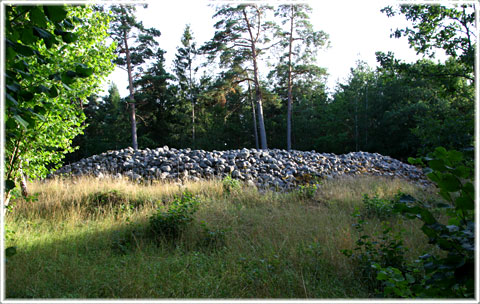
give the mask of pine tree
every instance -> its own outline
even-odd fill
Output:
[[[282,18],[282,24],[287,28],[278,30],[276,35],[280,40],[280,45],[284,53],[279,57],[280,62],[275,71],[277,75],[282,74],[286,76],[287,92],[287,149],[291,151],[292,145],[292,120],[293,88],[295,79],[302,75],[309,75],[309,77],[317,77],[325,75],[325,71],[314,64],[316,54],[318,49],[328,44],[328,35],[322,31],[314,31],[312,25],[309,21],[309,15],[311,8],[305,4],[290,4],[288,5],[280,5],[277,9],[275,15]],[[286,79],[283,79],[284,84]]]
[[[176,75],[180,90],[179,95],[180,100],[187,100],[191,105],[192,140],[192,148],[195,148],[195,108],[198,91],[196,88],[195,72],[196,74],[198,67],[194,65],[194,60],[198,53],[191,29],[190,30],[190,25],[187,25],[184,31],[181,41],[182,47],[177,48],[177,53],[174,62],[174,71]]]
[[[251,81],[254,85],[261,145],[261,149],[267,149],[267,141],[263,111],[259,64],[260,58],[270,46],[268,44],[271,40],[269,35],[273,33],[275,26],[272,22],[264,21],[266,13],[274,9],[270,6],[258,6],[255,4],[244,4],[236,6],[220,6],[213,17],[221,20],[215,24],[216,31],[213,39],[201,48],[209,54],[210,59],[219,58],[221,67],[229,69],[234,76],[231,80],[232,86],[245,81]]]
[[[132,136],[132,143],[134,150],[138,149],[136,120],[135,111],[134,86],[133,84],[134,78],[133,74],[135,69],[149,59],[155,56],[158,43],[154,38],[160,36],[161,32],[154,28],[145,28],[142,22],[135,19],[135,7],[130,5],[113,5],[111,8],[113,19],[111,23],[110,34],[112,38],[117,42],[117,50],[118,58],[114,61],[118,66],[126,68],[128,73],[129,87],[129,101]]]

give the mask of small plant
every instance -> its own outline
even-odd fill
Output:
[[[231,175],[227,175],[222,181],[223,186],[223,190],[228,194],[239,191],[241,189],[241,185],[240,181],[232,178]]]
[[[311,200],[315,198],[315,194],[317,193],[318,188],[317,184],[307,184],[303,185],[300,185],[298,191],[299,195],[304,198],[309,199]]]
[[[382,199],[378,197],[378,194],[376,194],[371,198],[366,194],[364,194],[363,199],[363,206],[362,215],[367,218],[377,218],[381,220],[384,220],[393,215],[393,209],[394,201],[386,199]]]
[[[162,237],[168,240],[174,240],[178,238],[188,225],[193,221],[195,213],[198,209],[199,202],[190,192],[186,191],[181,196],[177,196],[166,211],[162,208],[159,208],[155,214],[151,216],[149,221],[150,225],[150,230],[155,238]]]
[[[391,266],[403,270],[406,266],[406,262],[404,257],[407,250],[403,245],[403,241],[401,237],[401,233],[393,234],[392,229],[386,222],[382,224],[383,229],[377,240],[366,234],[364,228],[367,223],[361,217],[359,211],[353,214],[359,221],[353,225],[360,237],[356,242],[356,246],[353,250],[340,250],[344,255],[352,259],[356,265],[359,274],[366,283],[372,292],[382,290],[382,284],[376,279],[377,275],[377,270],[371,266],[377,263],[381,267],[386,267]]]

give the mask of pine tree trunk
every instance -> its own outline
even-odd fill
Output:
[[[264,120],[261,94],[259,78],[258,71],[257,59],[256,44],[255,46],[256,40],[252,32],[252,29],[245,10],[243,10],[244,19],[245,19],[250,37],[250,45],[252,57],[254,76],[255,93],[255,97],[258,109],[257,113],[258,117],[259,129],[260,133],[261,149],[268,149]],[[260,20],[257,21],[259,22],[258,26],[260,26]]]
[[[290,27],[289,48],[288,59],[289,57],[288,66],[288,79],[287,86],[288,84],[287,116],[287,150],[290,151],[292,147],[292,122],[291,124],[292,118],[292,104],[293,100],[292,91],[292,51],[293,39],[294,9],[294,5],[291,5]]]
[[[248,80],[248,96],[251,103],[252,109],[252,114],[254,133],[255,141],[255,145],[256,149],[259,149],[258,128],[257,130],[256,115],[255,106],[251,97],[251,90],[250,83]]]
[[[128,48],[127,36],[127,32],[125,30],[124,32],[124,42],[127,65],[127,67],[129,84],[129,88],[130,96],[129,94],[130,103],[129,105],[131,109],[130,116],[131,121],[132,143],[134,150],[138,150],[137,137],[137,131],[136,124],[135,109],[134,90],[133,85],[132,68],[131,63],[130,52]]]

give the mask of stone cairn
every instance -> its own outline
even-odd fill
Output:
[[[127,178],[137,182],[159,180],[180,182],[187,180],[197,181],[203,179],[223,178],[230,174],[231,178],[242,180],[252,186],[263,188],[288,189],[296,188],[300,184],[347,175],[348,176],[365,175],[395,177],[406,179],[424,185],[428,183],[421,169],[392,158],[377,153],[359,152],[337,155],[330,153],[307,152],[294,150],[290,151],[275,149],[262,150],[254,149],[248,149],[221,151],[211,151],[170,148],[166,146],[160,148],[140,150],[135,151],[131,148],[107,152],[89,157],[63,167],[50,176],[77,176],[88,175],[100,178],[111,176],[115,178]]]

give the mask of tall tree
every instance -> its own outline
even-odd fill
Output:
[[[216,31],[212,40],[202,47],[204,51],[208,52],[211,58],[219,57],[221,67],[230,69],[237,78],[232,81],[236,84],[250,80],[254,85],[261,145],[261,149],[267,149],[267,141],[263,111],[259,64],[260,58],[270,46],[265,45],[271,41],[270,35],[275,27],[273,23],[265,20],[267,12],[274,9],[270,6],[259,6],[255,4],[243,4],[236,6],[232,6],[228,5],[219,7],[213,17],[220,20],[215,25]]]
[[[198,69],[198,67],[194,65],[194,60],[198,53],[191,29],[190,30],[190,25],[187,25],[182,36],[181,41],[182,47],[177,48],[177,54],[175,55],[174,66],[174,71],[177,77],[180,89],[180,99],[187,99],[191,105],[192,148],[196,147],[195,146],[195,102],[198,92],[195,87],[196,83],[194,76]]]
[[[171,131],[167,126],[170,122],[174,123],[176,119],[173,113],[177,104],[174,90],[174,86],[168,84],[168,80],[173,80],[174,76],[168,73],[165,68],[164,50],[158,49],[154,59],[146,70],[139,73],[133,83],[135,90],[135,99],[138,106],[139,128],[142,133],[139,139],[139,145],[143,147],[152,146],[157,146],[160,144],[166,144],[166,138],[172,136]],[[184,110],[181,115],[185,115]],[[185,133],[184,129],[181,133]]]
[[[23,171],[32,178],[41,178],[60,166],[61,161],[66,153],[73,151],[72,141],[75,136],[81,133],[84,127],[82,123],[85,117],[82,111],[83,103],[89,95],[98,89],[102,80],[114,69],[111,61],[114,57],[114,45],[110,46],[106,43],[108,18],[105,14],[95,11],[89,6],[6,6],[5,35],[6,50],[5,71],[6,88],[5,93],[5,183],[6,203],[11,190]]]
[[[408,38],[409,44],[418,52],[432,57],[438,49],[443,49],[447,55],[452,56],[465,65],[465,70],[462,76],[473,81],[476,41],[478,31],[475,25],[475,4],[453,4],[449,6],[435,5],[402,5],[395,9],[390,6],[383,8],[381,11],[387,14],[387,16],[404,15],[407,20],[411,22],[412,27],[407,27],[403,29],[396,29],[391,36],[398,38],[404,36]]]
[[[286,73],[287,97],[287,149],[291,151],[292,145],[292,109],[293,97],[292,90],[295,78],[301,75],[308,74],[314,76],[324,75],[324,70],[315,65],[315,56],[319,48],[328,45],[328,35],[322,31],[314,31],[312,25],[309,20],[309,13],[311,13],[311,8],[305,4],[290,4],[286,5],[281,5],[277,8],[275,15],[281,17],[284,28],[277,31],[276,35],[280,40],[280,45],[284,51],[279,60],[280,62],[276,70],[277,73]]]
[[[135,106],[133,78],[134,69],[142,64],[147,60],[155,56],[158,43],[154,38],[160,36],[161,32],[154,28],[145,28],[142,22],[136,20],[135,13],[135,6],[129,5],[114,5],[110,7],[113,19],[110,26],[110,34],[113,40],[117,42],[117,51],[118,57],[114,62],[121,67],[126,68],[128,74],[129,88],[129,100],[132,140],[133,149],[138,149],[136,120],[135,111]],[[148,7],[145,4],[144,8]]]

